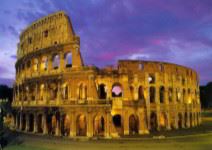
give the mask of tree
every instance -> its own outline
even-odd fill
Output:
[[[3,118],[6,114],[11,113],[12,113],[11,105],[12,101],[13,93],[13,89],[8,87],[9,86],[4,85],[0,85],[0,112],[1,110],[0,115],[0,130],[2,129],[3,125]]]
[[[200,86],[200,98],[202,106],[202,108],[212,108],[212,82],[210,82],[205,86]]]

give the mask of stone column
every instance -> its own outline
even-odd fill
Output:
[[[52,69],[52,56],[50,56],[52,55],[48,56],[48,66],[47,69],[49,73]]]
[[[171,130],[171,126],[170,123],[171,125],[170,120],[170,114],[169,116],[170,112],[167,112],[166,115],[167,119],[167,123],[166,128],[167,130]]]
[[[37,118],[37,114],[35,112],[34,117],[34,131],[32,132],[37,133],[38,131],[38,127],[37,123],[38,119]]]
[[[75,137],[76,135],[76,119],[75,112],[71,112],[70,116],[71,120],[71,123],[70,127],[71,125],[70,130],[70,135],[71,137]]]
[[[93,135],[93,123],[92,119],[93,121],[92,117],[92,113],[90,112],[88,112],[88,114],[86,118],[87,122],[87,137],[92,137]]]
[[[19,85],[17,86],[18,90],[18,99],[17,99],[19,103],[20,99],[20,90]]]
[[[151,129],[150,120],[150,112],[151,114],[150,105],[150,99],[149,88],[147,87],[144,88],[145,91],[144,91],[146,94],[146,105],[147,117],[146,115],[147,119],[147,127],[149,131]]]
[[[160,104],[161,106],[160,102],[160,98],[159,93],[160,89],[159,88],[161,87],[157,86],[155,88],[155,93],[156,91],[155,96],[156,109],[157,119],[157,130],[160,131],[160,114],[161,116],[160,111]]]
[[[60,105],[61,99],[61,83],[59,81],[57,85],[58,89],[57,93],[56,104],[59,105]]]
[[[138,87],[136,87],[138,86],[134,87],[134,100],[138,100]]]
[[[124,130],[124,135],[129,135],[129,116],[127,111],[125,111],[123,117],[122,115],[122,119],[124,119],[124,124],[123,122],[124,128],[123,126]],[[125,116],[125,117],[124,118],[124,116]]]
[[[47,117],[44,113],[42,116],[42,118],[43,122],[42,120],[43,126],[43,134],[48,134],[47,120],[46,116]]]
[[[60,123],[60,117],[56,116],[56,136],[61,136]]]
[[[146,123],[147,120],[145,115],[144,110],[142,111],[138,114],[139,118],[139,134],[148,134],[149,132],[147,126],[147,121]]]
[[[36,83],[35,92],[35,103],[39,102],[38,101],[39,96],[38,91],[38,83]]]
[[[112,85],[108,84],[110,85],[107,85],[107,92],[106,90],[107,94],[107,99],[111,99],[112,94],[111,90],[112,92]]]
[[[60,61],[59,67],[61,71],[63,71],[65,67],[65,63],[64,58],[65,60],[64,55],[65,54],[61,52],[59,55]]]
[[[48,89],[46,82],[43,82],[44,87],[43,92],[43,104],[46,104],[47,100],[47,93],[48,91],[47,87]]]
[[[169,106],[169,100],[168,91],[168,87],[165,87],[164,94],[164,102],[166,105],[166,109],[168,104]]]
[[[110,113],[111,112],[107,111],[106,111],[105,115],[106,113],[105,122],[105,129],[104,136],[107,138],[111,137],[110,136],[110,131],[109,133],[110,127],[110,120],[111,118]]]

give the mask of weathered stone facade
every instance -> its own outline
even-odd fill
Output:
[[[192,69],[177,65],[163,62],[158,62],[134,60],[120,60],[117,67],[107,67],[100,69],[94,66],[88,66],[84,65],[80,52],[80,38],[75,34],[68,16],[63,12],[59,12],[40,19],[35,22],[22,32],[18,46],[16,68],[16,81],[14,85],[14,94],[13,107],[15,111],[13,125],[17,130],[22,131],[72,137],[81,136],[94,137],[92,136],[115,137],[126,135],[147,134],[155,130],[167,130],[193,127],[199,125],[201,121],[200,112],[199,87],[199,78],[196,72]]]

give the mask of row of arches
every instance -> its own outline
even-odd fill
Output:
[[[65,68],[73,67],[72,66],[72,53],[70,52],[68,52],[61,55],[57,53],[54,53],[51,57],[45,56],[40,57],[42,58],[35,58],[31,60],[26,61],[26,64],[21,64],[23,65],[16,69],[20,73],[22,71],[26,70],[31,70],[35,72],[40,71],[44,71],[52,68],[53,69],[57,69],[61,67],[62,67],[60,62],[61,62],[62,58],[64,60],[64,64],[63,64]]]
[[[32,132],[45,133],[50,135],[54,135],[71,136],[71,131],[75,131],[77,136],[87,136],[88,130],[88,116],[81,114],[77,115],[73,121],[68,114],[51,113],[47,115],[39,114],[35,116],[32,114],[18,114],[16,118],[16,127],[21,130],[26,131]],[[135,135],[139,134],[140,123],[145,124],[148,128],[150,132],[154,132],[160,130],[174,129],[178,129],[186,127],[192,127],[198,125],[200,120],[200,113],[184,112],[186,113],[177,113],[175,117],[171,118],[167,113],[163,112],[158,114],[155,112],[150,112],[150,118],[148,119],[146,115],[142,117],[136,114],[131,114],[126,118],[120,114],[116,114],[112,116],[112,125],[114,125],[116,131],[120,136],[124,135],[124,126],[127,125],[123,122],[127,120],[129,132],[129,135]],[[105,136],[106,132],[106,119],[104,115],[95,115],[92,120],[93,136]],[[73,125],[74,120],[75,129]],[[144,119],[141,121],[141,117]]]
[[[17,128],[23,131],[33,132],[42,133],[46,132],[47,134],[52,135],[70,136],[70,131],[75,129],[71,129],[71,125],[72,121],[69,115],[66,114],[60,115],[57,113],[55,114],[47,114],[49,115],[38,114],[36,117],[32,114],[28,114],[28,116],[25,114],[18,114],[16,118],[15,123]],[[76,125],[76,136],[87,136],[88,124],[88,119],[85,114],[81,114],[77,116],[75,121]],[[93,119],[92,126],[93,124],[93,136],[104,136],[105,134],[105,119],[103,115],[96,115]]]
[[[178,88],[176,88],[176,90],[172,90],[174,89],[170,87],[170,88],[165,89],[165,87],[164,86],[160,86],[159,89],[159,101],[160,103],[164,103],[166,99],[165,97],[166,91],[167,93],[167,99],[169,102],[173,102],[174,99],[176,99],[176,102],[181,102],[190,104],[192,103],[197,104],[198,102],[198,98],[197,94],[193,95],[193,99],[192,96],[190,89],[189,88],[187,92],[185,89],[181,90]],[[152,86],[150,86],[149,91],[149,97],[150,103],[155,103],[156,101],[156,87]],[[173,92],[175,91],[175,93]]]
[[[15,87],[15,96],[21,94],[23,95],[18,96],[23,98],[23,100],[27,100],[27,98],[33,100],[37,99],[42,100],[44,99],[44,95],[49,100],[53,100],[57,98],[58,94],[63,99],[67,99],[69,98],[71,93],[73,93],[70,88],[71,86],[67,83],[63,83],[62,85],[55,82],[49,82],[45,83],[42,83],[38,85],[38,86],[34,84],[32,85],[28,85],[20,86],[19,88]],[[178,90],[180,89],[173,90],[173,88],[165,88],[164,86],[160,86],[157,90],[155,86],[151,86],[147,89],[149,89],[149,99],[150,103],[156,103],[156,95],[158,91],[159,98],[158,102],[163,103],[165,103],[165,101],[173,102],[174,99],[176,99],[176,102],[181,102],[190,104],[195,103],[193,104],[198,104],[198,97],[194,96],[195,95],[192,96],[191,90],[188,90],[188,93],[186,89]],[[112,85],[112,89],[109,89],[106,84],[101,84],[97,85],[98,99],[103,100],[111,98],[123,97],[124,94],[123,85],[117,82]],[[138,88],[131,86],[129,88],[129,100],[146,100],[146,95],[143,86],[139,86]],[[88,96],[88,88],[86,83],[81,83],[77,85],[76,94],[77,92],[76,98],[79,99],[84,99],[86,100]],[[39,96],[39,98],[37,97],[35,96]],[[176,94],[173,93],[176,92]]]
[[[123,97],[123,88],[121,84],[119,83],[114,83],[112,86],[112,97]],[[101,84],[99,85],[98,86],[98,94],[100,99],[106,99],[108,94],[108,90],[106,85],[105,84]],[[137,91],[138,95],[138,99],[144,99],[144,91],[142,86],[139,86]],[[135,99],[134,93],[135,91],[133,86],[131,86],[129,87],[130,91],[130,97],[131,99]]]

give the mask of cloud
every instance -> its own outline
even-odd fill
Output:
[[[130,57],[129,55],[129,59],[135,59],[133,60],[138,59],[147,59],[151,57],[147,54],[141,54],[137,53],[139,54],[132,54]]]
[[[20,36],[19,35],[18,31],[12,26],[9,26],[8,29],[12,35],[14,35],[16,37]]]
[[[0,64],[4,64],[9,68],[0,73],[2,78],[14,78],[14,69],[16,50],[16,46],[20,32],[35,20],[48,14],[60,10],[65,10],[70,17],[76,34],[80,36],[81,40],[81,52],[86,64],[94,64],[101,67],[105,65],[117,63],[117,59],[142,59],[172,62],[194,68],[200,73],[201,83],[205,83],[212,80],[210,74],[211,67],[208,63],[212,64],[211,60],[212,38],[212,0],[195,0],[191,1],[179,0],[162,0],[158,1],[152,0],[103,0],[85,0],[72,1],[42,0],[33,1],[19,0],[18,3],[14,0],[1,1],[0,12]],[[5,51],[8,54],[5,56]]]
[[[12,55],[10,56],[11,58],[16,60],[17,59],[17,55]]]

